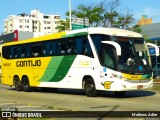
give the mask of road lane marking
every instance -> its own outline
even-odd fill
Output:
[[[34,111],[41,111],[39,112],[44,111],[66,111],[64,110],[31,110]]]
[[[23,108],[36,107],[41,107],[39,106],[14,106],[17,108]]]
[[[15,104],[17,103],[0,103],[0,105],[6,105]]]

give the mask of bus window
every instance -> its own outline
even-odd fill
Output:
[[[30,56],[30,45],[26,44],[28,45],[24,44],[26,45],[22,45],[21,50],[21,58],[31,57]]]
[[[23,58],[27,57],[27,54],[26,45],[23,45],[21,48],[21,58]]]
[[[30,45],[26,45],[26,57],[30,57],[31,56]]]
[[[115,52],[113,48],[113,47],[105,45],[103,45],[102,50],[102,63],[106,66],[111,67],[109,68],[115,69],[115,61],[114,52]]]
[[[89,43],[88,39],[83,39],[82,43],[83,55],[90,56],[88,57],[93,57],[93,55],[90,44]]]
[[[46,56],[47,55],[47,51],[46,42],[43,46],[43,56]]]
[[[61,55],[65,55],[66,53],[66,45],[65,41],[60,41],[58,48],[60,56]]]
[[[18,50],[15,46],[14,51],[14,58],[17,58],[18,56]]]
[[[76,40],[76,50],[77,54],[85,55],[86,56],[93,57],[93,55],[91,47],[89,42],[87,38],[87,36],[83,36],[81,37],[77,37]]]
[[[53,50],[52,45],[54,43],[50,42],[47,42],[43,44],[43,56],[48,56],[53,55],[52,52],[53,51],[52,48]],[[54,49],[55,49],[55,48],[54,47]],[[55,54],[54,53],[54,55],[55,55]]]
[[[31,53],[32,57],[38,57],[42,56],[42,44],[38,43],[37,44],[33,44],[31,47]]]
[[[13,59],[18,57],[18,49],[16,47],[12,46],[11,49],[11,53],[10,58]]]
[[[97,51],[100,56],[101,52],[101,46],[102,48],[101,44],[102,45],[101,42],[102,41],[111,41],[111,37],[108,35],[96,34],[92,34],[94,35],[91,35],[94,45],[95,46]]]
[[[77,53],[75,48],[76,48],[75,40],[73,38],[69,38],[68,42],[66,44],[67,54],[69,55],[76,54]]]
[[[57,41],[53,41],[50,45],[51,46],[50,49],[50,55],[54,55],[52,56],[57,55]]]
[[[2,56],[7,59],[10,59],[11,57],[11,47],[10,46],[6,46],[2,48],[2,52],[3,50],[2,55]]]
[[[82,42],[81,38],[77,37],[79,38],[76,38],[76,48],[77,54],[82,54]]]
[[[21,56],[21,48],[17,46],[13,46],[12,49],[12,58],[20,58]]]

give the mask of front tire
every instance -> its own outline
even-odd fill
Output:
[[[91,78],[89,78],[85,81],[84,85],[84,89],[85,93],[88,97],[93,97],[97,96],[97,89],[96,91],[94,80]]]

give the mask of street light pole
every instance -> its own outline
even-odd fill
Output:
[[[69,24],[70,30],[72,30],[71,19],[71,13],[72,15],[71,10],[71,0],[69,0]]]

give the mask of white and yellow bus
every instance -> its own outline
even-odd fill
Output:
[[[0,43],[0,79],[1,77],[1,55],[2,49],[2,45]]]
[[[21,90],[28,91],[35,87],[56,88],[84,89],[87,96],[96,96],[98,91],[114,91],[117,93],[121,94],[127,91],[151,88],[153,84],[152,70],[150,58],[146,43],[140,34],[133,32],[125,30],[112,28],[87,28],[83,29],[59,33],[40,37],[21,41],[3,44],[2,49],[2,83],[9,86],[15,86],[16,90],[21,91]]]

